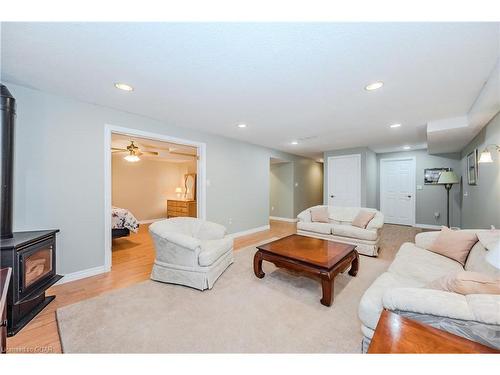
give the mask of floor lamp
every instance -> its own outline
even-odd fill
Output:
[[[457,175],[452,171],[443,171],[440,175],[438,182],[438,184],[443,184],[447,192],[447,226],[450,227],[450,215],[449,217],[450,209],[450,204],[449,200],[450,190],[451,189],[453,184],[459,183],[459,179]]]

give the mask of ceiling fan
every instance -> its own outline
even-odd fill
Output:
[[[130,141],[131,143],[126,148],[126,149],[121,148],[117,148],[111,147],[112,153],[128,152],[128,155],[125,156],[124,159],[130,162],[137,162],[140,160],[139,156],[143,154],[153,155],[158,156],[159,154],[158,152],[150,151],[141,151],[134,143],[134,141]]]
[[[195,154],[193,154],[185,152],[175,151],[175,148],[169,147],[163,147],[150,145],[144,144],[144,146],[148,148],[152,148],[169,152],[170,154],[184,156],[192,157],[198,160],[200,158]]]

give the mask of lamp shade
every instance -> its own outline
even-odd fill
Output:
[[[490,151],[484,150],[480,155],[480,157],[478,161],[478,163],[492,163],[493,161],[492,156]]]
[[[452,171],[443,171],[440,175],[438,182],[438,184],[455,184],[459,182],[459,179],[457,175]]]
[[[500,241],[494,245],[493,249],[489,250],[486,255],[485,260],[496,268],[500,270]]]

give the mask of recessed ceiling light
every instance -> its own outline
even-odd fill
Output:
[[[400,123],[396,123],[391,125],[390,124],[390,128],[397,128],[401,127],[401,124]]]
[[[123,83],[115,83],[114,86],[119,89],[121,90],[130,92],[134,90],[135,89],[131,86],[127,84]]]
[[[407,150],[411,149],[411,147],[407,145],[403,146],[404,151],[405,150]]]
[[[242,123],[236,125],[238,126],[236,127],[241,128],[245,128],[248,126],[246,124]]]
[[[376,90],[382,87],[385,84],[381,81],[377,81],[367,85],[366,87],[365,85],[365,90],[370,91]]]
[[[295,140],[290,143],[293,145],[298,145],[298,141]]]

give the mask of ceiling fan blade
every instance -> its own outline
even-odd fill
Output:
[[[112,154],[119,153],[128,152],[128,150],[117,149],[113,149],[111,150]]]
[[[140,151],[141,154],[146,154],[158,156],[159,154],[158,152],[148,151]]]
[[[167,151],[171,150],[167,147],[157,146],[141,143],[142,146],[149,149],[155,149]]]
[[[126,149],[120,148],[116,148],[112,147],[111,150],[114,151],[129,151]]]
[[[198,160],[200,158],[196,155],[195,155],[187,153],[173,151],[169,151],[171,155],[172,154],[184,156],[192,157]]]

